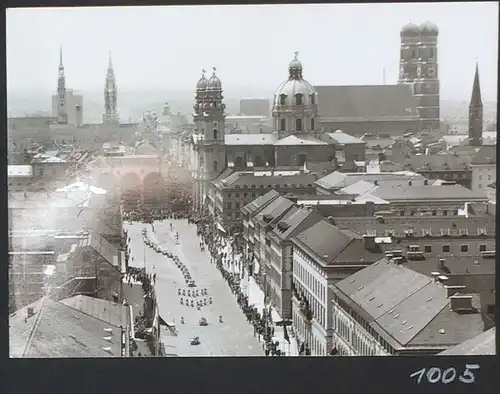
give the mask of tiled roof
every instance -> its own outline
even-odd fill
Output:
[[[362,140],[354,137],[340,130],[336,130],[335,132],[327,133],[326,134],[329,138],[330,139],[335,141],[335,143],[344,145],[347,144],[365,144],[365,141]]]
[[[407,216],[403,217],[397,216],[387,216],[383,218],[383,222],[381,222],[375,217],[334,217],[335,225],[341,228],[349,229],[361,235],[368,233],[366,231],[375,232],[377,236],[387,236],[386,230],[394,233],[393,237],[406,238],[405,230],[413,229],[413,237],[424,237],[426,233],[430,230],[430,236],[442,236],[442,230],[447,232],[448,228],[450,236],[455,235],[460,235],[466,231],[469,236],[477,236],[484,230],[485,235],[491,237],[495,235],[495,217],[491,215],[486,215],[482,216],[470,216],[469,218],[456,216]]]
[[[445,288],[430,278],[405,267],[388,261],[384,258],[334,285],[332,289],[337,289],[337,295],[351,302],[363,311],[368,317],[371,326],[388,334],[402,346],[435,345],[441,346],[460,342],[477,334],[481,329],[481,314],[460,315],[450,310]],[[465,326],[460,329],[453,330],[453,324],[459,324]],[[443,333],[438,331],[444,329]]]
[[[277,136],[273,134],[246,134],[240,133],[242,134],[225,134],[225,144],[228,145],[273,145],[277,139]]]
[[[494,327],[486,331],[471,339],[469,339],[443,352],[439,353],[439,355],[448,356],[456,356],[465,355],[469,356],[484,355],[495,355],[496,353],[495,343],[496,333],[496,328]]]
[[[128,311],[126,307],[121,304],[117,304],[106,300],[81,295],[77,295],[60,301],[61,303],[88,315],[111,324],[117,327],[121,326],[125,327],[127,324],[127,315]]]
[[[399,185],[394,184],[390,185],[386,185],[382,184],[368,194],[388,201],[411,200],[442,200],[455,200],[467,202],[480,201],[487,199],[482,193],[473,191],[460,185],[432,186],[424,186],[403,184]]]
[[[375,184],[374,183],[363,180],[359,181],[339,190],[336,194],[340,194],[359,195],[367,193],[376,188]]]
[[[347,173],[343,173],[335,171],[315,181],[317,185],[326,189],[341,188],[349,186],[361,180],[372,182],[376,181],[380,183],[389,181],[393,182],[400,181],[406,181],[407,182],[411,180],[413,184],[423,183],[425,179],[422,175],[407,171],[380,173],[363,173],[359,172]]]
[[[497,153],[496,146],[483,146],[476,152],[472,159],[472,160],[471,164],[476,165],[491,165],[496,164]]]
[[[284,185],[288,185],[288,187],[292,187],[292,185],[296,185],[296,187],[309,187],[313,188],[315,179],[313,175],[304,174],[283,176],[282,175],[264,176],[257,176],[252,173],[239,172],[233,174],[221,182],[224,188],[233,189],[239,186],[239,187],[243,188],[246,186],[250,188],[263,188],[271,186],[271,188],[284,187]]]
[[[43,358],[67,358],[86,357],[90,358],[105,357],[121,357],[121,329],[108,322],[100,320],[59,302],[44,298],[17,311],[9,316],[9,323],[10,357]],[[27,319],[27,307],[33,307],[35,315]]]
[[[269,215],[272,219],[271,221],[274,221],[282,216],[286,212],[294,205],[291,201],[281,196],[279,196],[273,201],[268,205],[254,217],[254,221],[258,223],[264,223],[263,218],[265,215]]]
[[[410,87],[406,85],[383,85],[361,86],[315,86],[318,96],[318,110],[319,114],[323,120],[333,119],[346,121],[381,120],[411,120],[418,119],[415,100]]]
[[[318,146],[329,145],[325,142],[311,136],[303,135],[298,136],[294,135],[290,135],[286,137],[278,140],[274,144],[274,146],[294,146],[301,145]]]
[[[370,263],[376,261],[383,256],[380,250],[367,251],[363,245],[363,241],[359,235],[355,234],[348,230],[343,230],[322,220],[297,235],[294,239],[295,244],[308,253],[312,253],[319,257],[328,265],[345,264],[353,264],[351,263],[363,264],[360,262]]]
[[[253,216],[275,199],[281,195],[277,191],[272,190],[262,196],[258,197],[248,204],[243,207],[241,211],[248,213],[249,215]]]
[[[316,212],[311,209],[305,208],[292,207],[279,222],[277,226],[273,229],[272,233],[281,240],[285,240],[294,236],[298,233],[297,232],[312,224],[321,220],[322,216]],[[284,223],[286,227],[281,227]]]

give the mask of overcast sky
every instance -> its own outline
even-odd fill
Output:
[[[203,69],[211,70],[214,65],[227,93],[246,86],[271,90],[287,77],[287,65],[292,60],[294,51],[299,51],[304,67],[304,77],[314,85],[347,85],[382,84],[385,66],[387,83],[396,83],[399,69],[400,28],[410,21],[417,23],[430,19],[440,28],[438,56],[442,98],[464,100],[470,96],[476,57],[479,61],[481,84],[484,100],[496,100],[498,41],[498,6],[496,2],[484,3],[454,3],[250,6],[160,7],[7,9],[7,77],[9,90],[55,90],[59,57],[59,45],[63,46],[67,86],[81,91],[103,89],[109,49],[111,50],[119,89],[193,89]]]

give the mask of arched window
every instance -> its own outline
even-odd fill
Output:
[[[273,186],[269,184],[268,183],[267,188],[271,189],[272,187]]]
[[[248,188],[248,185],[244,184],[246,185],[243,185],[243,188],[246,189]]]
[[[218,139],[218,132],[215,128],[213,131],[213,139],[216,140]]]
[[[286,119],[282,118],[281,120],[280,118],[280,131],[285,131],[286,129]]]
[[[213,171],[218,171],[218,163],[219,162],[215,161],[213,163]]]
[[[240,187],[241,186],[237,185],[236,184],[235,189],[239,189]]]
[[[301,118],[297,118],[295,122],[295,124],[296,128],[295,126],[296,131],[302,131],[302,120]]]
[[[312,117],[311,122],[311,130],[314,131],[315,127],[314,117],[313,119]]]
[[[295,97],[295,104],[298,105],[302,105],[303,103],[303,95],[301,94],[296,94]]]
[[[281,94],[280,97],[280,105],[286,105],[286,97],[288,97],[284,94]]]
[[[284,184],[283,186],[284,188],[288,188],[290,186],[288,184]]]
[[[296,188],[297,187],[296,184],[292,184],[291,186],[292,188]]]
[[[251,185],[251,188],[254,189],[256,188],[256,185],[252,184],[254,185]]]
[[[204,166],[204,157],[200,157],[199,160],[199,166],[202,167]]]
[[[314,93],[310,95],[310,101],[311,105],[314,105],[315,103],[315,95]]]

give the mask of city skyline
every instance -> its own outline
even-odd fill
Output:
[[[470,97],[475,66],[478,60],[484,101],[496,100],[497,92],[498,7],[496,3],[424,4],[383,4],[337,5],[172,7],[9,9],[7,13],[7,71],[8,91],[29,89],[51,92],[56,88],[59,46],[63,47],[67,87],[81,91],[103,89],[109,53],[111,49],[119,90],[153,89],[192,90],[203,69],[211,70],[214,65],[227,93],[247,87],[271,91],[287,76],[287,66],[295,51],[299,51],[306,78],[314,85],[375,85],[384,83],[395,84],[398,78],[399,64],[400,29],[405,23],[429,20],[440,27],[438,55],[441,98],[463,100]],[[463,27],[471,20],[482,20],[472,31]],[[195,26],[206,20],[210,21],[208,33]],[[319,29],[296,29],[299,25],[322,26],[319,38]],[[94,27],[84,35],[80,34],[86,25]],[[375,46],[366,40],[367,31],[371,41],[381,43]],[[287,16],[280,21],[278,29],[274,28],[281,15]],[[256,17],[259,21],[259,31],[254,31]],[[31,68],[34,61],[39,65],[36,69]],[[29,20],[31,30],[24,29]],[[324,56],[328,45],[332,50]],[[200,42],[200,33],[205,38]],[[282,40],[281,35],[290,39]]]

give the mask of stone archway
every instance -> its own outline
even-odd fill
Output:
[[[126,210],[132,210],[137,209],[138,205],[142,205],[141,200],[141,182],[140,178],[137,174],[129,172],[122,176],[120,181],[121,193],[121,198],[123,205]]]
[[[148,174],[144,177],[143,184],[143,204],[151,208],[155,208],[162,209],[166,201],[166,183],[161,174],[157,172],[153,172]]]

